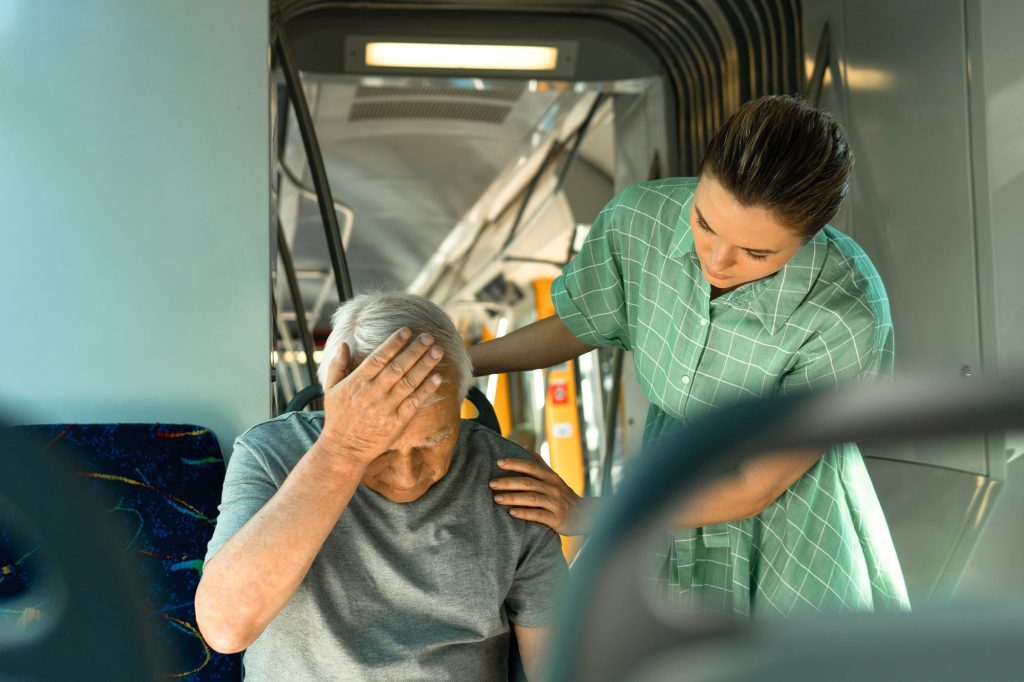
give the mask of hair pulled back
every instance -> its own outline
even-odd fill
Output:
[[[848,192],[853,156],[843,130],[830,114],[814,107],[804,100],[789,96],[767,96],[745,103],[713,136],[700,166],[699,175],[711,175],[743,205],[768,209],[784,224],[809,239],[836,215]]]

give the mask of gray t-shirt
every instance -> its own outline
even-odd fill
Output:
[[[566,573],[558,536],[545,526],[512,518],[506,509],[494,503],[488,480],[507,474],[496,466],[497,458],[531,458],[524,450],[476,423],[463,421],[448,473],[415,502],[396,504],[361,484],[290,601],[243,655],[246,680],[366,679],[409,680],[495,680],[506,679],[510,622],[529,627],[550,625],[557,591]],[[323,429],[323,413],[297,412],[257,425],[238,438],[228,466],[216,529],[208,547],[206,561],[271,498]]]

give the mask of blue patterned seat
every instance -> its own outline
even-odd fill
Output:
[[[161,645],[173,667],[164,677],[191,682],[241,679],[240,655],[225,656],[212,651],[203,640],[195,624],[194,595],[202,570],[206,544],[214,528],[224,475],[224,463],[214,434],[207,429],[188,425],[154,424],[35,425],[21,428],[47,438],[47,452],[70,461],[78,476],[86,480],[103,502],[111,523],[120,530],[124,550],[138,573]],[[29,592],[34,580],[45,576],[46,568],[29,539],[14,521],[0,513],[0,601]],[[25,628],[46,620],[48,596],[43,592],[29,610],[8,613],[0,607],[0,618],[18,622],[5,624]]]

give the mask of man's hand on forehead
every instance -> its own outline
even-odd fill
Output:
[[[433,371],[445,356],[428,333],[414,337],[407,327],[394,332],[386,341],[357,366],[351,367],[351,353],[348,345],[343,343],[329,369],[324,391],[325,425],[321,438],[330,450],[340,457],[346,457],[364,466],[389,449],[415,414],[437,390],[441,383],[441,376]]]

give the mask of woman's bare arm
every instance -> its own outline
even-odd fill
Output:
[[[556,314],[526,326],[500,338],[470,347],[469,352],[476,376],[544,368],[566,362],[596,348],[580,341],[566,326]]]
[[[823,452],[822,448],[760,456],[747,460],[734,470],[713,476],[687,495],[682,509],[674,517],[675,528],[694,528],[750,518],[760,513],[776,500],[818,461]],[[510,513],[517,518],[544,524],[563,535],[589,534],[599,499],[579,497],[545,463],[516,459],[504,459],[497,463],[502,469],[523,475],[500,477],[489,482],[497,504],[511,508]]]
[[[816,448],[809,450],[775,453],[747,459],[734,471],[724,473],[712,478],[688,496],[681,511],[675,517],[676,528],[695,528],[749,518],[761,513],[778,498],[818,461],[824,451]]]

